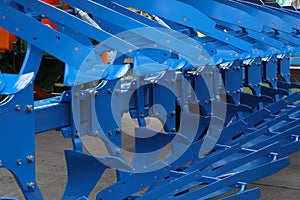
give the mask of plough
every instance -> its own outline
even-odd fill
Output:
[[[76,1],[72,0],[56,1],[60,6],[51,5],[51,1],[27,0],[2,0],[0,4],[0,26],[27,43],[26,54],[18,73],[1,72],[0,77],[1,102],[0,107],[0,123],[2,130],[0,134],[0,167],[11,171],[26,199],[46,199],[51,197],[43,197],[36,181],[35,146],[35,135],[50,130],[57,129],[73,142],[73,150],[65,150],[68,178],[62,199],[86,200],[106,169],[115,169],[118,180],[97,193],[96,200],[117,199],[200,199],[221,198],[225,200],[238,199],[258,199],[261,195],[258,188],[246,189],[249,184],[279,171],[289,165],[289,155],[300,150],[299,134],[300,126],[299,84],[290,82],[290,54],[300,52],[300,15],[295,7],[281,7],[276,3],[264,3],[259,0],[208,0],[204,1],[190,0],[86,0]],[[34,84],[44,56],[44,51],[64,63],[63,85],[69,88],[57,96],[34,100]],[[132,133],[126,133],[121,122],[125,113],[129,113],[131,118],[136,119],[138,124]],[[101,156],[91,150],[87,139],[97,141],[102,140],[107,153]],[[147,118],[156,118],[162,123],[162,131],[149,128]],[[126,148],[125,134],[135,144],[133,149]],[[107,52],[111,56],[108,62],[101,59],[100,55]],[[17,121],[19,126],[13,125],[11,121]],[[3,196],[3,200],[14,199]]]

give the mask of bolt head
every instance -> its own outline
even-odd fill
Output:
[[[18,103],[15,107],[16,112],[17,111],[20,111],[21,109],[21,107]]]
[[[122,154],[122,150],[119,148],[116,149],[116,154],[118,155]]]
[[[27,105],[26,108],[26,112],[32,112],[34,109],[32,105]]]
[[[35,186],[35,183],[33,182],[28,182],[27,184],[27,188],[30,190],[34,190]]]
[[[122,129],[121,131],[121,128],[116,128],[116,133],[121,133]]]
[[[27,162],[31,163],[35,161],[35,157],[31,155],[28,155],[26,158]]]
[[[96,131],[93,133],[95,134],[93,135],[98,137],[100,133],[98,132],[100,131]]]
[[[121,90],[120,89],[116,89],[115,94],[117,95],[121,94]]]
[[[99,92],[97,91],[93,91],[93,94],[95,97],[99,95]]]
[[[80,137],[80,133],[76,131],[75,136],[75,137],[79,138]]]
[[[22,165],[22,160],[21,159],[17,160],[17,163],[15,163],[19,166]]]

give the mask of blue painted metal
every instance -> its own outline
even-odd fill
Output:
[[[72,151],[67,151],[65,155],[66,155],[66,161],[68,168],[68,180],[66,188],[62,199],[76,199],[82,196],[87,196],[92,190],[104,172],[107,167],[100,162],[97,158],[82,154],[83,153]],[[89,174],[89,176],[83,175],[83,173]],[[84,183],[84,186],[77,183],[81,183],[79,182]]]
[[[118,175],[117,182],[98,192],[96,199],[203,199],[212,198],[237,189],[240,191],[223,199],[257,199],[261,195],[258,189],[246,190],[247,184],[277,172],[289,164],[287,156],[300,150],[299,136],[300,118],[300,92],[292,93],[291,88],[300,88],[299,84],[290,82],[290,54],[299,51],[299,15],[294,11],[258,1],[228,1],[218,0],[196,1],[177,0],[143,1],[103,0],[63,1],[92,15],[97,27],[72,14],[37,0],[9,0],[0,2],[0,25],[29,43],[26,58],[19,74],[0,73],[0,91],[2,96],[0,120],[2,131],[1,135],[0,167],[10,169],[27,199],[43,199],[35,179],[35,160],[34,135],[52,129],[60,129],[65,137],[72,139],[74,150],[65,151],[69,179],[62,199],[86,199],[107,168],[116,169]],[[33,82],[38,71],[42,55],[42,49],[66,63],[64,83],[72,88],[57,97],[37,101],[33,100]],[[124,155],[122,115],[127,112],[139,123],[131,138],[136,143],[131,161],[127,163]],[[102,140],[109,155],[100,157],[83,153],[84,137]],[[157,131],[148,128],[148,117],[157,118],[162,124],[163,130]],[[110,63],[103,63],[99,55],[106,51],[113,51],[116,56]],[[57,25],[57,31],[41,23],[40,18],[48,18]],[[147,13],[148,18],[126,8],[132,7]],[[90,38],[101,43],[95,46]],[[19,126],[11,125],[14,120]],[[167,154],[160,158],[167,149]]]
[[[41,199],[42,197],[40,192],[36,183],[35,166],[34,157],[35,159],[34,127],[33,96],[33,89],[32,84],[29,84],[24,90],[13,96],[8,96],[5,100],[1,102],[1,109],[2,113],[7,113],[7,115],[1,115],[1,126],[13,125],[7,131],[10,133],[2,132],[1,135],[1,145],[3,149],[0,155],[2,163],[2,167],[6,168],[11,171],[16,178],[18,184],[22,190],[26,198],[31,199]],[[35,186],[33,190],[32,188],[27,184],[31,183]],[[34,160],[31,162],[26,159],[30,157]],[[10,124],[15,120],[16,120],[17,125]],[[10,143],[4,141],[14,141],[14,142]],[[14,139],[18,138],[15,142]],[[9,111],[12,110],[13,112]]]
[[[70,103],[68,102],[64,102],[66,95],[68,96],[71,94],[66,94],[61,97],[63,98],[58,99],[55,97],[50,99],[42,100],[34,102],[35,114],[35,121],[39,121],[40,122],[35,124],[35,133],[41,133],[55,128],[59,129],[60,128],[69,127],[71,124],[71,119],[69,114],[70,112]],[[50,115],[48,114],[51,113]]]

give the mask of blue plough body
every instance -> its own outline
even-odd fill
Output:
[[[35,135],[56,128],[73,141],[73,150],[65,151],[68,174],[67,184],[62,199],[86,199],[107,168],[117,169],[117,181],[96,194],[96,200],[115,199],[207,199],[222,196],[223,200],[240,199],[258,199],[261,195],[258,188],[248,190],[247,185],[281,170],[290,164],[288,156],[300,150],[299,134],[300,124],[299,85],[290,81],[290,55],[300,51],[300,14],[294,7],[281,7],[276,3],[264,3],[260,1],[198,0],[113,0],[63,0],[73,10],[63,10],[38,0],[2,0],[0,4],[0,26],[28,43],[26,55],[19,74],[0,73],[0,91],[2,98],[0,105],[0,125],[2,129],[0,136],[0,167],[11,170],[26,199],[43,199],[36,180],[35,147]],[[34,101],[33,85],[44,51],[65,62],[64,85],[72,89],[55,97]],[[126,162],[123,136],[122,117],[126,112],[139,123],[131,137],[135,144],[130,162]],[[108,155],[97,156],[83,152],[83,146],[89,146],[81,140],[85,137],[103,140]],[[163,131],[154,131],[148,127],[147,121],[148,117],[157,118],[163,124]],[[112,57],[109,63],[104,63],[98,55],[109,51]],[[56,25],[57,30],[40,22],[45,17]],[[88,13],[92,22],[85,19],[79,12]],[[11,121],[17,121],[19,126],[12,126]],[[138,11],[142,11],[148,15],[143,17]],[[169,151],[162,157],[165,147]]]

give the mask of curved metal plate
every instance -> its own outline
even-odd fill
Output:
[[[34,77],[34,73],[33,72],[29,73],[20,75],[8,74],[3,74],[4,79],[6,83],[6,86],[3,91],[0,93],[6,95],[15,94],[21,91],[27,87],[28,85],[32,83]]]
[[[0,73],[0,92],[2,92],[6,86],[6,83],[4,78],[1,72]]]

